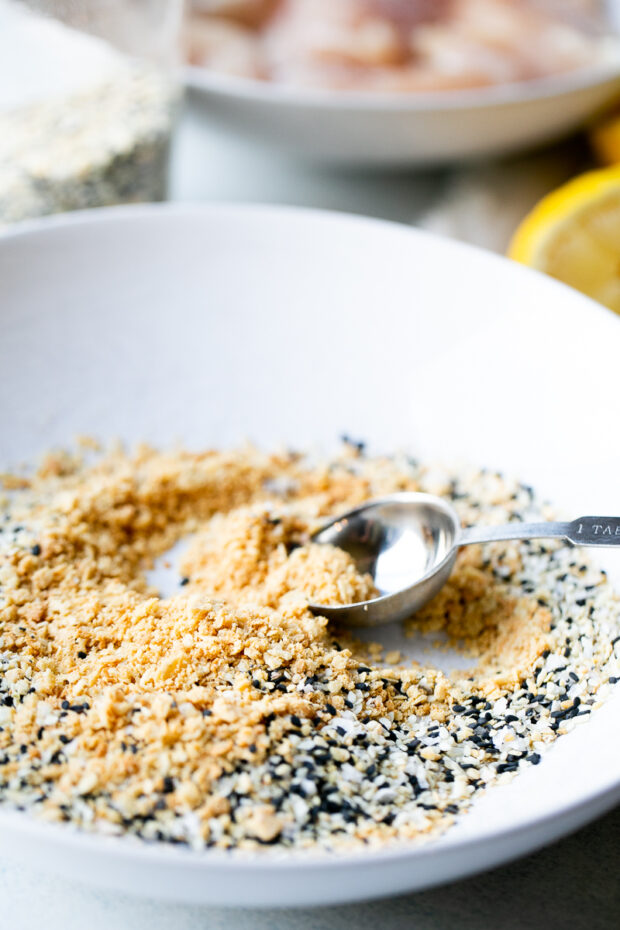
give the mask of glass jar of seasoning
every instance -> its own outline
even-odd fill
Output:
[[[171,134],[180,93],[176,77],[177,47],[183,5],[182,0],[0,0],[0,226],[27,218],[60,212],[123,203],[151,201],[165,199]]]

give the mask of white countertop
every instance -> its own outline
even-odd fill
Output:
[[[620,808],[593,825],[546,850],[499,870],[445,887],[390,901],[315,910],[260,911],[212,909],[167,905],[122,897],[37,873],[7,860],[0,860],[0,908],[2,926],[16,930],[136,930],[370,930],[380,926],[384,930],[521,930],[526,929],[616,930],[620,913]],[[197,102],[191,100],[184,112],[179,129],[173,165],[171,195],[174,200],[238,200],[293,204],[355,212],[411,223],[503,251],[516,222],[543,193],[577,171],[585,155],[581,143],[573,143],[536,156],[514,159],[501,165],[485,165],[423,173],[392,172],[388,175],[340,169],[336,171],[292,163],[215,132]]]

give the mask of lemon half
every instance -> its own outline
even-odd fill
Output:
[[[620,314],[620,165],[581,175],[544,198],[520,224],[509,247],[509,256],[517,261],[544,272],[593,298]]]

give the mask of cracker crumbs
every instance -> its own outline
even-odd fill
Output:
[[[439,634],[472,656],[473,669],[446,676],[438,668],[407,663],[402,654],[359,642],[308,611],[308,602],[342,603],[374,596],[373,586],[343,551],[310,543],[311,534],[326,518],[372,497],[400,490],[438,491],[454,502],[464,524],[547,518],[530,488],[484,470],[443,476],[406,458],[367,459],[362,448],[348,442],[340,458],[317,465],[294,453],[267,455],[250,448],[230,453],[161,453],[145,447],[130,456],[116,450],[85,466],[74,456],[52,455],[26,486],[12,486],[0,525],[0,801],[50,821],[67,821],[83,829],[205,848],[320,847],[326,849],[432,837],[450,825],[483,789],[540,760],[543,749],[603,700],[619,677],[619,603],[605,577],[576,550],[550,541],[499,543],[463,549],[448,585],[407,627]],[[188,538],[176,594],[162,598],[149,584],[147,572],[178,540]]]

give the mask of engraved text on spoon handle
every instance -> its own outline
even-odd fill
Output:
[[[463,530],[457,541],[458,546],[472,544],[515,539],[548,538],[561,538],[577,545],[594,546],[620,546],[620,517],[584,516],[570,522],[513,523],[497,526],[475,526]]]

